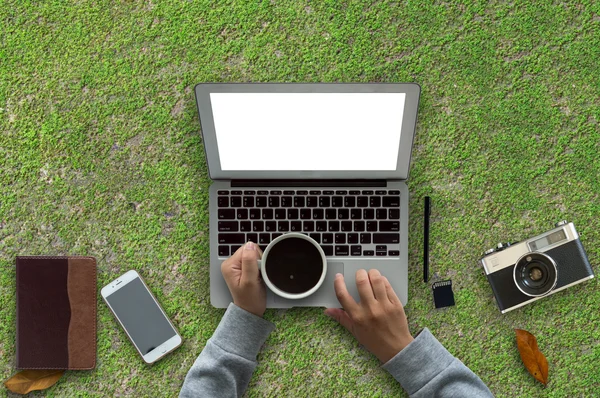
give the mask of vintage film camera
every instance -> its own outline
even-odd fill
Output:
[[[488,250],[479,261],[485,272],[494,293],[499,309],[503,314],[549,295],[595,277],[574,225],[563,220],[557,223],[555,228],[545,233],[520,242],[511,243],[499,243],[496,248]]]

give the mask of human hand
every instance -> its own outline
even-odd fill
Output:
[[[356,272],[356,282],[360,298],[360,304],[356,302],[347,290],[343,275],[338,273],[335,278],[334,285],[337,297],[343,309],[329,308],[325,310],[325,314],[336,320],[352,333],[356,339],[379,359],[383,363],[387,362],[414,340],[409,331],[407,320],[402,304],[392,288],[388,280],[376,269],[371,269],[368,273],[363,269]]]
[[[237,250],[233,255],[222,263],[221,268],[222,273],[233,298],[234,304],[247,311],[261,317],[263,316],[266,309],[266,288],[261,278],[257,260],[262,257],[262,252],[258,246],[252,242],[248,242]]]

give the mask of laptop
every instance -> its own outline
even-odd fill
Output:
[[[319,243],[327,256],[327,276],[319,290],[311,296],[297,300],[284,299],[267,290],[267,308],[312,307],[341,307],[335,295],[333,280],[337,272],[343,274],[350,294],[359,302],[355,279],[356,270],[376,268],[388,279],[404,305],[408,300],[408,189],[406,185],[418,110],[420,87],[412,83],[353,84],[257,83],[201,83],[194,88],[210,177],[213,181],[209,190],[210,244],[210,296],[213,307],[226,308],[232,299],[220,269],[221,263],[247,241],[254,241],[264,250],[271,240],[284,233],[299,232],[307,234]]]

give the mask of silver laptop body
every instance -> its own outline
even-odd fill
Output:
[[[214,181],[209,190],[210,241],[210,287],[211,305],[225,309],[232,299],[220,269],[221,263],[246,241],[251,240],[263,248],[278,235],[293,231],[308,234],[320,243],[328,258],[328,272],[322,287],[311,296],[298,300],[284,299],[267,290],[267,308],[287,308],[297,306],[339,307],[333,286],[334,274],[343,273],[350,294],[359,302],[355,281],[356,270],[376,268],[387,277],[404,305],[408,299],[408,189],[406,185],[417,118],[420,87],[415,83],[353,84],[324,83],[320,84],[288,83],[202,83],[194,87],[210,177]]]

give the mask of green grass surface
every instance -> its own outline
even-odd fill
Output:
[[[43,396],[176,396],[186,373],[224,314],[209,305],[207,191],[210,186],[192,89],[198,82],[418,82],[422,92],[410,177],[410,298],[406,309],[412,332],[428,326],[444,345],[482,378],[497,396],[543,397],[592,396],[600,390],[600,294],[598,278],[503,316],[497,311],[490,286],[476,261],[481,253],[499,241],[519,240],[545,231],[561,218],[575,222],[596,273],[600,259],[600,66],[600,4],[591,0],[577,3],[540,1],[446,2],[374,2],[277,0],[249,2],[176,1],[0,1],[0,378],[4,380],[15,372],[15,255],[75,254],[96,256],[98,263],[98,288],[129,269],[139,269],[185,338],[183,346],[153,367],[145,365],[99,298],[98,303],[98,362],[95,371],[70,372]],[[405,396],[401,388],[349,334],[322,314],[322,309],[267,310],[266,317],[278,326],[264,346],[246,396]],[[431,261],[436,280],[453,278],[457,306],[439,311],[433,309],[431,289],[421,281],[422,199],[427,194],[433,198]],[[550,364],[550,381],[546,389],[525,372],[516,349],[513,327],[532,331]]]

